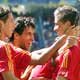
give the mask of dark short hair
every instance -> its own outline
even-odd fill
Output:
[[[14,32],[16,32],[20,35],[21,35],[26,27],[33,27],[31,28],[35,29],[34,19],[31,17],[19,17],[15,20],[16,22],[16,27],[13,32],[12,37],[11,35],[10,41],[13,41],[14,39]]]

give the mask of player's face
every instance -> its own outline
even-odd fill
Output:
[[[69,22],[62,23],[64,22],[60,21],[58,17],[55,17],[54,23],[55,21],[54,31],[56,31],[59,36],[64,35],[62,34],[66,34],[66,32],[69,28],[70,26],[69,27]]]
[[[15,27],[14,19],[11,13],[8,14],[8,20],[7,18],[6,22],[2,22],[3,24],[2,23],[1,34],[1,38],[0,39],[5,40],[10,37]]]
[[[26,27],[21,36],[20,35],[21,43],[21,48],[26,49],[24,50],[29,50],[31,46],[34,39],[34,34],[35,30],[31,27]]]
[[[8,36],[8,39],[11,35],[15,27],[14,19],[11,13],[9,13],[8,18],[4,26],[3,32],[6,39]]]

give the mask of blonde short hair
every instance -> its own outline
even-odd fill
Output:
[[[59,19],[60,20],[64,22],[68,21],[68,19],[71,23],[71,25],[77,24],[75,23],[76,21],[77,16],[78,18],[77,14],[78,16],[78,10],[75,8],[71,6],[67,6],[65,5],[63,6],[62,6],[58,8],[54,11],[54,15],[56,18],[56,15]]]

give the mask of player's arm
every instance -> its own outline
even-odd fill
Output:
[[[64,35],[62,36],[55,42],[48,48],[45,49],[41,54],[42,55],[38,55],[37,52],[33,53],[31,57],[31,63],[29,64],[36,64],[34,65],[39,64],[43,64],[48,61],[51,57],[55,55],[57,50],[65,43],[66,36]]]

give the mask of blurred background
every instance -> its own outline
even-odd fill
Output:
[[[57,36],[56,32],[53,31],[54,25],[54,17],[53,13],[56,8],[62,5],[70,5],[76,7],[80,12],[80,0],[0,0],[0,5],[6,5],[6,6],[8,5],[13,13],[14,17],[16,18],[18,16],[30,16],[34,18],[35,18],[36,30],[35,37],[35,41],[33,41],[33,45],[31,49],[31,51],[42,48],[50,46],[54,41],[55,37]]]

